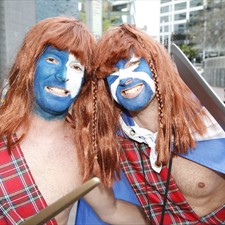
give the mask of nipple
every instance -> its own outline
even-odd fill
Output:
[[[199,188],[204,188],[205,187],[205,183],[201,182],[199,182],[198,185]]]

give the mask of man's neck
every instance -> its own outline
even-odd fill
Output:
[[[34,114],[33,114],[30,119],[30,124],[28,132],[26,133],[26,137],[32,138],[36,139],[37,135],[40,138],[46,139],[46,138],[50,140],[54,137],[61,137],[69,135],[71,129],[70,128],[68,124],[65,120],[65,117],[64,119],[50,120],[46,120]],[[21,126],[17,131],[17,135],[21,136],[24,132],[24,131]]]
[[[138,125],[139,127],[147,129],[154,133],[157,132],[158,120],[158,110],[157,102],[156,98],[154,98],[147,107],[140,111],[136,112],[130,112],[130,113],[134,120]]]

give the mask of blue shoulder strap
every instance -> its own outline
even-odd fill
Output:
[[[225,174],[225,138],[218,138],[214,139],[201,141],[196,142],[196,148],[192,150],[189,150],[188,154],[180,154],[180,156],[200,164],[218,172]]]

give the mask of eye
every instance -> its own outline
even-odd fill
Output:
[[[127,66],[127,68],[132,66],[137,65],[139,64],[141,60],[139,58],[138,60],[132,61],[131,60]]]
[[[58,65],[59,64],[58,60],[52,57],[48,57],[44,59],[49,63]]]
[[[119,68],[114,68],[114,70],[110,73],[113,74],[119,72]]]
[[[81,72],[83,71],[83,67],[79,64],[74,63],[69,66],[74,70]]]
[[[138,60],[137,60],[133,62],[131,62],[131,65],[135,65],[140,63],[140,59]]]

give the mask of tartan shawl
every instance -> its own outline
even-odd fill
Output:
[[[165,192],[165,188],[168,172],[168,168],[164,165],[160,173],[156,173],[151,167],[149,157],[151,149],[144,143],[138,143],[129,139],[119,136],[119,140],[121,144],[121,165],[126,176],[141,204],[148,218],[152,220],[152,224],[156,225],[160,224],[163,205],[163,201]],[[186,225],[215,224],[220,225],[225,224],[225,204],[207,215],[200,218],[195,213],[178,188],[172,176],[171,175],[169,183],[169,189],[167,197],[167,202],[165,210],[164,225],[179,224]],[[143,171],[142,165],[145,166]],[[142,156],[138,153],[141,152]],[[142,164],[141,159],[144,163]]]

